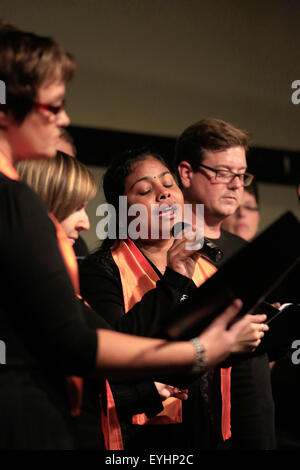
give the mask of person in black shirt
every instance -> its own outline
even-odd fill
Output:
[[[250,185],[254,177],[247,172],[246,152],[249,145],[249,137],[247,133],[220,119],[204,119],[186,128],[179,137],[176,144],[174,162],[186,203],[191,203],[195,208],[197,204],[204,204],[204,235],[223,251],[223,259],[214,265],[219,266],[245,245],[246,241],[221,229],[221,224],[226,218],[234,213],[241,203],[244,187]],[[232,367],[231,400],[232,404],[231,415],[232,432],[231,445],[234,449],[275,449],[274,405],[271,391],[270,374],[267,354],[265,354],[240,362]]]
[[[105,319],[115,328],[122,318],[132,327],[132,334],[138,334],[142,329],[150,336],[157,334],[166,313],[215,272],[214,268],[193,251],[184,250],[185,240],[174,240],[170,232],[176,218],[176,205],[182,205],[182,194],[175,182],[173,176],[160,156],[146,149],[134,149],[123,154],[110,166],[104,177],[104,191],[108,203],[118,210],[119,196],[126,196],[128,213],[132,212],[135,203],[148,209],[140,225],[145,230],[144,234],[139,233],[134,241],[130,238],[106,239],[101,248],[87,258],[80,266],[80,274],[82,294],[96,311],[105,312]],[[166,416],[157,416],[150,424],[132,423],[132,414],[126,414],[124,398],[119,399],[118,393],[113,387],[118,414],[122,417],[123,433],[127,439],[127,450],[146,447],[175,449],[179,447],[183,449],[212,448],[212,443],[206,402],[203,398],[201,385],[198,381],[190,390],[190,397],[183,405],[183,420],[179,419],[180,412],[172,405],[172,412]],[[169,236],[162,237],[163,220],[169,222]],[[154,226],[158,219],[159,237],[152,236]],[[125,233],[130,233],[130,224],[135,220],[129,217]],[[116,234],[122,221],[122,213],[116,229]]]
[[[59,223],[49,218],[45,207],[39,197],[19,179],[13,165],[24,159],[53,158],[56,153],[56,142],[61,127],[70,124],[64,108],[65,85],[73,75],[74,62],[71,56],[63,51],[52,39],[13,29],[2,29],[0,24],[0,79],[6,84],[6,103],[0,105],[0,218],[1,282],[0,335],[7,348],[6,364],[1,365],[0,386],[0,449],[71,449],[73,445],[70,429],[70,404],[68,399],[66,376],[88,376],[97,372],[99,377],[130,378],[151,377],[155,374],[166,375],[174,372],[192,374],[198,369],[201,361],[194,342],[169,343],[163,340],[128,336],[113,331],[101,317],[97,316],[97,324],[101,323],[103,329],[89,329],[84,312],[87,308],[77,297],[78,281],[76,274],[76,262]],[[239,332],[248,322],[242,321],[227,330],[228,323],[238,312],[242,302],[236,301],[221,319],[194,341],[201,341],[207,353],[207,366],[229,354]],[[219,348],[214,348],[213,335],[222,336]],[[88,308],[88,316],[93,317],[93,311]]]

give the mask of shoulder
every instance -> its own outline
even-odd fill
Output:
[[[37,221],[42,221],[50,227],[53,225],[48,216],[47,210],[44,204],[38,195],[28,186],[23,182],[19,180],[13,180],[0,173],[0,191],[1,203],[0,208],[2,220],[5,219],[9,220],[11,224],[22,224],[26,225],[32,223],[37,223]]]
[[[103,245],[99,248],[93,253],[86,257],[83,261],[79,263],[80,276],[85,276],[98,275],[105,274],[116,279],[120,279],[119,269],[113,259],[110,248],[104,242]]]
[[[222,229],[221,232],[221,236],[220,238],[222,241],[223,242],[238,248],[241,247],[245,246],[247,243],[244,239],[235,234],[234,234]]]
[[[246,241],[240,237],[236,235],[221,229],[221,236],[217,239],[209,239],[222,251],[223,255],[222,260],[213,264],[218,267],[222,265],[237,252],[247,245]]]

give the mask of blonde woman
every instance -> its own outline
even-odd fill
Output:
[[[25,161],[19,162],[16,166],[17,171],[21,179],[25,182],[41,197],[49,212],[53,214],[60,223],[64,230],[68,239],[69,243],[73,246],[78,238],[80,231],[89,230],[90,226],[88,216],[86,212],[86,207],[89,201],[95,197],[97,190],[97,186],[94,178],[86,166],[81,163],[80,161],[61,152],[57,152],[56,157],[50,160]]]
[[[162,339],[139,338],[110,331],[106,322],[98,317],[102,327],[95,330],[88,327],[82,313],[82,305],[75,296],[79,286],[74,254],[66,243],[59,223],[49,219],[44,205],[39,198],[27,185],[20,181],[14,166],[21,160],[54,158],[60,129],[71,122],[64,108],[65,89],[74,72],[74,60],[53,39],[22,31],[1,29],[0,24],[0,79],[6,84],[6,104],[0,104],[0,225],[1,289],[0,322],[1,340],[7,347],[6,364],[1,366],[0,385],[0,449],[70,449],[74,444],[69,433],[70,415],[68,398],[65,385],[67,375],[87,376],[95,373],[99,378],[114,377],[120,380],[176,373],[191,373],[205,364],[191,341],[170,343]],[[210,366],[223,360],[232,350],[239,332],[250,322],[246,317],[227,329],[228,324],[241,308],[241,301],[236,301],[194,341],[201,341],[206,353],[205,365]]]
[[[78,237],[79,231],[88,230],[90,226],[88,216],[85,210],[88,202],[95,197],[97,189],[95,180],[88,168],[79,161],[62,152],[57,152],[56,156],[50,160],[23,161],[17,164],[16,168],[21,179],[26,183],[41,197],[49,212],[55,216],[62,226],[71,246],[73,246]],[[74,420],[73,426],[76,448],[95,448],[101,445],[101,432],[99,428],[100,419],[99,399],[98,395],[101,391],[98,381],[85,381],[84,394],[84,402],[81,408],[80,416]],[[162,409],[161,401],[171,396],[183,399],[187,398],[185,392],[171,386],[152,381],[135,383],[133,387],[127,385],[117,386],[122,394],[127,396],[129,392],[132,398],[130,405],[133,413],[141,411],[154,414]],[[97,328],[94,320],[90,325],[91,328]],[[149,404],[149,400],[154,395],[154,404]],[[122,330],[122,325],[118,328]]]

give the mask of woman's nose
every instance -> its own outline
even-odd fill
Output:
[[[164,188],[161,190],[160,191],[158,195],[158,200],[164,200],[170,197],[170,192],[168,188]]]
[[[90,224],[88,215],[85,210],[82,210],[82,213],[78,229],[80,232],[81,230],[86,231],[90,229]]]
[[[239,217],[242,217],[246,215],[246,211],[244,207],[245,206],[240,205],[237,209],[236,211],[236,215]]]
[[[71,121],[65,109],[63,109],[58,113],[57,118],[57,125],[60,127],[65,127],[69,125]]]

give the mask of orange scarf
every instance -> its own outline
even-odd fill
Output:
[[[128,312],[149,290],[154,289],[159,278],[149,263],[131,240],[120,241],[119,247],[115,250],[112,250],[112,255],[114,260],[119,268],[123,292],[125,311]],[[181,400],[171,397],[163,402],[164,410],[156,416],[152,418],[148,418],[143,414],[133,416],[133,424],[163,424],[178,423],[182,422],[182,404]],[[221,386],[223,406],[222,407],[222,432],[224,440],[230,437],[230,369],[221,369]],[[194,274],[192,279],[197,287],[198,287],[216,272],[216,268],[201,257],[196,265]],[[114,426],[112,422],[106,427],[113,435],[114,431]],[[108,405],[110,412],[114,406],[113,400]]]
[[[68,273],[73,285],[75,293],[79,299],[81,299],[79,285],[78,264],[73,249],[70,245],[64,231],[54,215],[49,213],[48,214],[55,226],[58,245],[65,265]],[[83,381],[81,377],[72,376],[66,378],[69,394],[72,416],[78,416],[80,413],[82,403],[83,391]],[[117,449],[123,450],[123,446],[120,427],[118,421],[115,406],[111,411],[110,415],[116,430],[110,444]],[[2,154],[0,154],[0,171],[9,178],[15,180],[20,180],[19,176],[9,160]],[[105,419],[103,416],[103,407],[100,399],[102,414],[101,412],[102,430],[107,450],[109,447],[109,438],[105,423]],[[113,402],[112,394],[108,383],[106,380],[106,388],[109,402]]]
[[[103,404],[101,395],[100,393],[101,424],[105,446],[106,450],[124,450],[121,431],[111,390],[108,381],[105,381],[106,395],[107,402],[114,405],[105,410]],[[73,249],[70,245],[64,231],[59,223],[53,215],[49,214],[56,227],[58,243],[60,249],[66,266],[73,283],[76,294],[79,299],[82,299],[79,293],[79,285],[78,266]],[[81,377],[71,376],[73,377],[67,377],[69,392],[71,403],[71,412],[72,416],[79,416],[82,403],[83,391],[83,382]],[[114,432],[110,434],[108,431],[108,423],[113,423]],[[84,301],[87,306],[90,307],[88,303]]]
[[[74,252],[67,239],[65,233],[59,223],[53,215],[49,214],[50,217],[55,225],[59,249],[61,250],[62,257],[76,293],[78,296],[79,292],[79,286],[78,267]],[[82,401],[82,378],[78,377],[67,377],[67,381],[71,405],[71,412],[72,416],[76,416],[80,414],[80,409]],[[12,180],[20,180],[19,176],[10,161],[0,152],[0,171]]]
[[[125,309],[126,313],[150,290],[155,288],[159,277],[134,243],[129,239],[121,242],[116,250],[112,250],[112,256],[119,269],[122,285]],[[181,400],[171,397],[163,402],[164,410],[153,418],[147,418],[145,414],[138,414],[133,417],[133,424],[163,424],[178,423],[182,422],[182,404]],[[221,369],[222,418],[222,431],[223,439],[225,440],[231,437],[230,424],[230,398],[231,376],[231,368]],[[204,283],[207,279],[215,273],[217,269],[203,258],[199,258],[192,279],[197,287]]]

